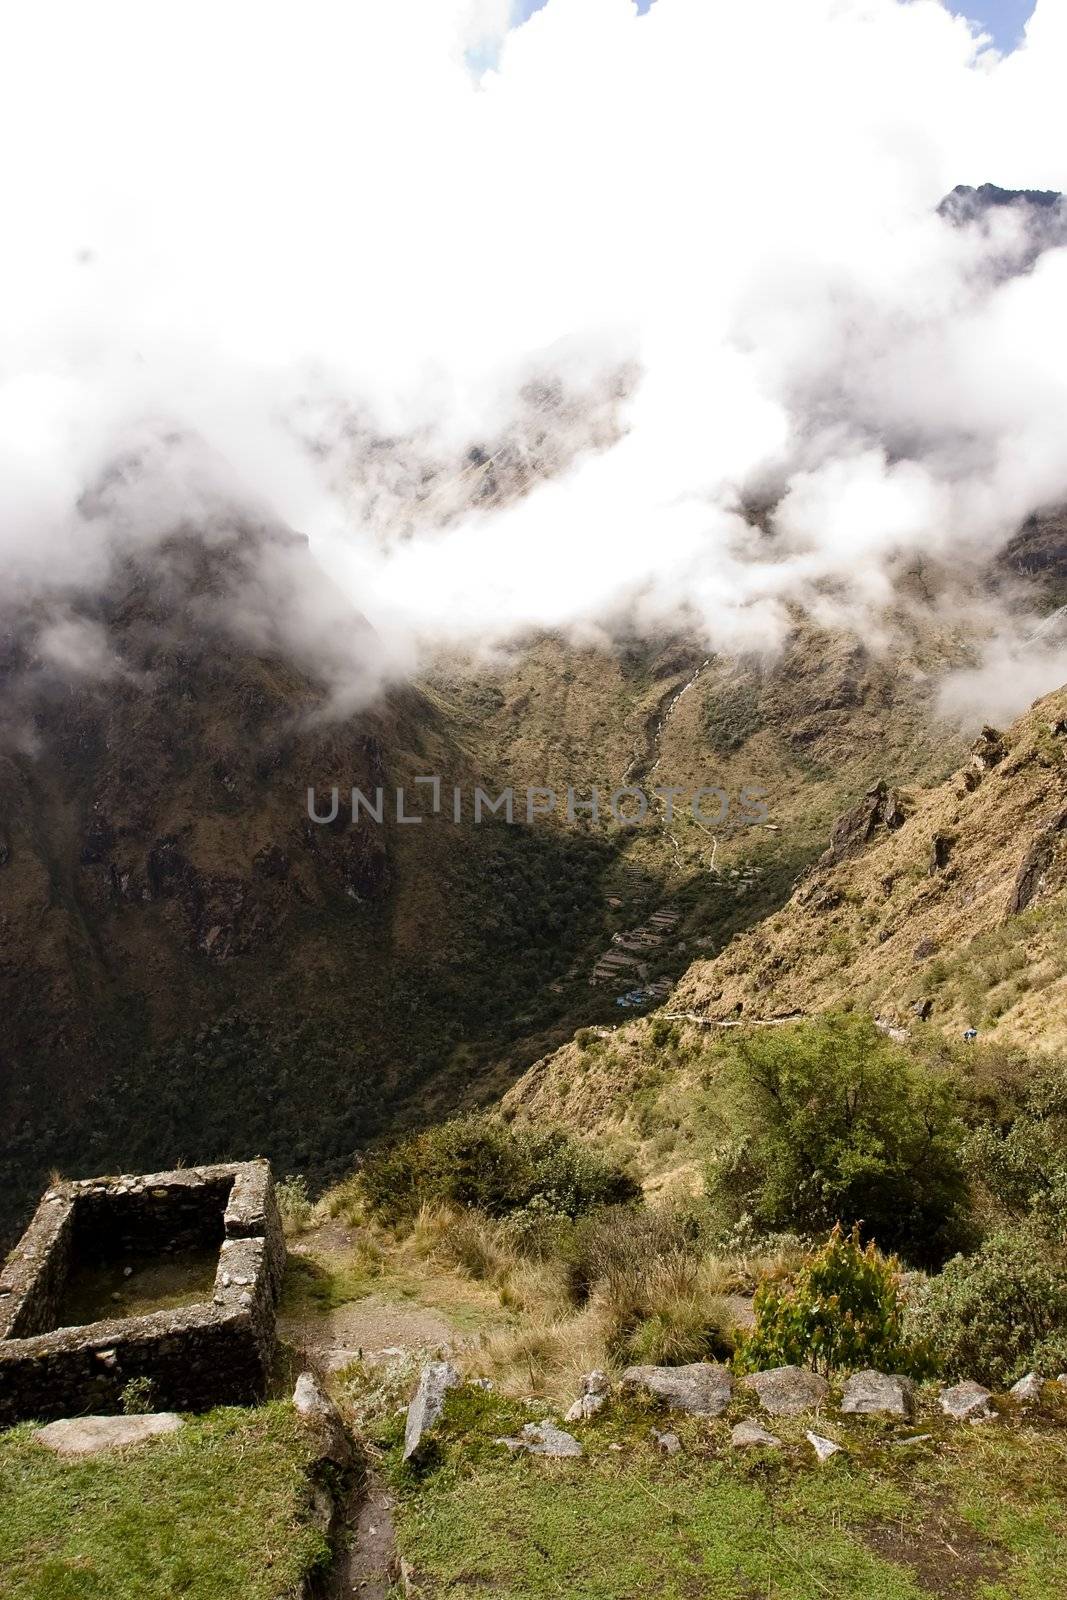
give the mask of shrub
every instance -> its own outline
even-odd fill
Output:
[[[996,1231],[972,1256],[956,1256],[927,1285],[907,1316],[910,1333],[936,1346],[945,1373],[952,1378],[972,1378],[994,1387],[1005,1387],[1032,1369],[1051,1377],[1067,1368],[1067,1270],[1032,1229]]]
[[[967,1188],[959,1151],[958,1089],[954,1079],[921,1066],[863,1017],[840,1015],[794,1026],[756,1031],[733,1044],[726,1057],[727,1100],[724,1120],[733,1132],[715,1153],[708,1175],[709,1192],[732,1222],[748,1213],[765,1229],[819,1232],[839,1223],[850,1229],[859,1223],[865,1235],[921,1264],[941,1260],[961,1241]]]
[[[986,1194],[989,1209],[1003,1218],[1022,1219],[1059,1244],[1067,1243],[1067,1068],[1057,1063],[1036,1073],[1024,1086],[1019,1101],[1000,1122],[984,1122],[971,1132],[963,1148],[964,1162],[974,1185]]]
[[[720,1295],[726,1284],[722,1265],[709,1255],[703,1240],[703,1219],[697,1211],[678,1206],[657,1211],[611,1207],[578,1221],[560,1245],[564,1259],[567,1293],[575,1306],[589,1305],[600,1328],[607,1360],[625,1363],[668,1364],[720,1357],[731,1352]]]
[[[636,1200],[641,1188],[629,1174],[558,1129],[529,1129],[511,1126],[489,1116],[472,1114],[415,1134],[370,1155],[360,1173],[360,1186],[371,1210],[385,1221],[398,1222],[412,1218],[424,1203],[439,1201],[480,1209],[497,1218],[537,1204],[564,1217],[576,1217],[599,1206]]]
[[[284,1231],[287,1236],[295,1236],[305,1231],[312,1224],[313,1206],[309,1195],[307,1181],[303,1176],[290,1174],[286,1179],[276,1185],[276,1199]]]
[[[153,1412],[155,1404],[155,1387],[153,1382],[146,1374],[131,1378],[121,1391],[120,1402],[124,1414],[128,1416],[145,1415]]]
[[[740,1370],[751,1371],[782,1365],[807,1365],[822,1373],[871,1367],[923,1377],[933,1364],[920,1340],[905,1337],[898,1283],[899,1263],[880,1254],[873,1243],[862,1246],[856,1228],[848,1235],[836,1226],[826,1245],[809,1256],[791,1285],[762,1284],[755,1295],[755,1328],[740,1343],[736,1359]]]

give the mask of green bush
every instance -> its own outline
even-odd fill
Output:
[[[152,1380],[143,1374],[132,1378],[125,1385],[119,1397],[123,1413],[128,1416],[151,1414],[155,1408],[155,1387]]]
[[[856,1229],[848,1236],[837,1226],[824,1246],[809,1257],[791,1284],[762,1283],[754,1300],[755,1327],[739,1344],[736,1360],[740,1371],[755,1371],[782,1365],[807,1365],[825,1374],[869,1368],[925,1376],[933,1364],[921,1339],[905,1337],[903,1308],[898,1288],[899,1262],[881,1255],[873,1243],[863,1247]]]
[[[1014,1105],[998,1119],[982,1123],[971,1132],[963,1148],[964,1162],[974,1185],[985,1195],[988,1210],[1004,1219],[1021,1219],[1061,1245],[1067,1242],[1067,1067],[1059,1063],[1043,1068],[1026,1082]]]
[[[1033,1229],[998,1230],[971,1256],[956,1256],[929,1282],[907,1314],[909,1333],[936,1346],[945,1375],[958,1379],[971,1378],[994,1387],[1006,1387],[1032,1369],[1050,1377],[1067,1369],[1067,1268]]]
[[[360,1186],[371,1210],[384,1221],[397,1222],[414,1217],[424,1203],[438,1201],[478,1208],[497,1218],[534,1206],[567,1217],[576,1217],[599,1206],[628,1202],[639,1198],[641,1188],[629,1174],[558,1129],[529,1129],[511,1126],[491,1116],[472,1114],[421,1132],[373,1153],[360,1171]]]
[[[864,1235],[920,1264],[940,1261],[965,1238],[967,1185],[960,1156],[959,1090],[953,1078],[923,1067],[861,1016],[840,1015],[787,1027],[754,1031],[730,1045],[725,1058],[726,1099],[718,1108],[727,1136],[714,1154],[708,1174],[708,1190],[730,1223],[749,1216],[765,1229],[818,1233],[839,1223],[848,1229],[860,1224]]]

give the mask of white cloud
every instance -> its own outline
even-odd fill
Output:
[[[555,0],[509,35],[497,0],[318,0],[317,4],[41,0],[7,17],[1,129],[6,246],[0,266],[0,559],[13,590],[98,577],[106,538],[156,537],[167,523],[243,493],[299,529],[404,665],[421,643],[499,641],[532,626],[584,626],[629,613],[651,629],[687,609],[714,644],[775,640],[786,603],[829,581],[851,591],[858,614],[885,603],[887,570],[897,551],[993,550],[1035,506],[1067,498],[1066,252],[1049,254],[1030,275],[996,287],[991,267],[1014,223],[1001,216],[991,237],[949,229],[932,212],[955,182],[1067,188],[1067,148],[1059,133],[1067,22],[1059,0],[1040,0],[1023,49],[1001,61],[937,0],[661,0],[641,19],[629,0]],[[517,395],[528,378],[555,373],[581,403],[545,418],[555,476],[513,503],[458,515],[452,489],[412,520],[423,461],[445,485],[471,445],[537,434]],[[152,489],[86,523],[78,499],[118,454],[177,437],[180,468],[159,466]],[[784,494],[771,546],[738,517],[741,492],[769,484]],[[291,596],[291,630],[312,647],[317,601]],[[468,53],[501,40],[497,69],[474,81]],[[640,374],[616,403],[603,398],[627,363]],[[197,438],[209,465],[188,462]]]

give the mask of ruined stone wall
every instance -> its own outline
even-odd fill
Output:
[[[49,1190],[18,1247],[0,1274],[0,1339],[32,1336],[55,1325],[71,1262],[74,1233],[74,1207],[70,1197]]]
[[[79,1261],[107,1260],[132,1252],[150,1254],[220,1246],[224,1237],[224,1211],[235,1181],[232,1168],[216,1174],[209,1169],[190,1169],[138,1179],[122,1179],[80,1187],[75,1204],[73,1255]]]
[[[199,1411],[221,1404],[252,1404],[265,1392],[275,1348],[275,1309],[284,1266],[285,1248],[269,1167],[265,1161],[150,1175],[65,1184],[49,1192],[0,1277],[0,1427],[30,1417],[46,1420],[75,1414],[119,1412],[123,1389],[132,1378],[149,1378],[155,1407]],[[202,1243],[206,1230],[222,1241],[212,1297],[198,1304],[136,1317],[104,1319],[78,1328],[53,1327],[67,1272],[79,1250],[109,1256],[125,1247],[144,1250],[147,1237],[157,1240],[160,1251]]]

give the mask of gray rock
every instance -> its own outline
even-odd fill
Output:
[[[993,1415],[990,1404],[991,1392],[971,1379],[964,1381],[943,1391],[940,1397],[941,1408],[945,1414],[958,1421],[966,1420],[974,1422],[987,1419]]]
[[[697,1415],[717,1417],[727,1409],[732,1397],[732,1379],[726,1367],[712,1363],[697,1363],[678,1367],[631,1367],[624,1372],[621,1380],[624,1388],[643,1392],[666,1400],[671,1408]]]
[[[844,1388],[840,1411],[847,1414],[879,1414],[907,1417],[913,1416],[915,1409],[915,1389],[910,1379],[900,1375],[887,1375],[874,1370],[867,1370],[851,1375]]]
[[[1010,1390],[1011,1395],[1020,1401],[1041,1400],[1044,1390],[1044,1380],[1036,1373],[1030,1372],[1014,1384]]]
[[[582,1394],[570,1407],[565,1414],[564,1420],[574,1422],[587,1419],[597,1414],[606,1404],[607,1396],[602,1394]]]
[[[564,1420],[572,1422],[590,1418],[602,1409],[608,1399],[609,1381],[607,1375],[601,1371],[595,1370],[583,1376],[581,1392],[578,1398],[567,1411]]]
[[[137,1445],[157,1437],[176,1432],[184,1425],[183,1418],[174,1412],[129,1416],[88,1416],[55,1421],[36,1430],[33,1436],[38,1442],[59,1456],[83,1456],[113,1449]]]
[[[539,1423],[530,1423],[523,1426],[522,1437],[525,1448],[529,1453],[553,1458],[576,1457],[582,1455],[582,1447],[575,1438],[558,1427],[548,1418]]]
[[[680,1453],[682,1449],[681,1440],[672,1432],[660,1432],[652,1429],[652,1439],[655,1447],[660,1454],[671,1456]]]
[[[746,1420],[735,1425],[732,1431],[730,1443],[732,1449],[767,1448],[780,1448],[782,1442],[778,1437],[771,1434],[754,1421]]]
[[[408,1408],[403,1455],[404,1461],[413,1458],[420,1449],[424,1436],[438,1421],[442,1412],[447,1391],[459,1383],[459,1375],[448,1361],[424,1365],[416,1392]]]
[[[353,1454],[351,1443],[338,1409],[311,1372],[306,1371],[298,1377],[293,1397],[293,1407],[314,1435],[320,1454],[319,1459],[344,1467],[351,1463]]]
[[[1057,1379],[1058,1384],[1063,1387],[1067,1388],[1067,1373],[1061,1373]]]
[[[807,1430],[805,1435],[821,1463],[842,1450],[841,1446],[833,1441]]]
[[[573,1457],[582,1455],[582,1447],[574,1437],[558,1427],[549,1419],[544,1419],[540,1424],[530,1423],[525,1425],[522,1431],[525,1447],[529,1453],[542,1455],[553,1458]]]
[[[792,1416],[818,1407],[829,1395],[829,1385],[826,1380],[809,1370],[793,1366],[784,1366],[749,1375],[743,1382],[755,1392],[764,1410],[772,1416]]]
[[[496,1439],[495,1443],[504,1447],[512,1454],[523,1452],[553,1458],[577,1457],[583,1454],[581,1445],[574,1437],[558,1427],[551,1419],[544,1419],[539,1423],[529,1423],[524,1426],[520,1437],[503,1437]]]

